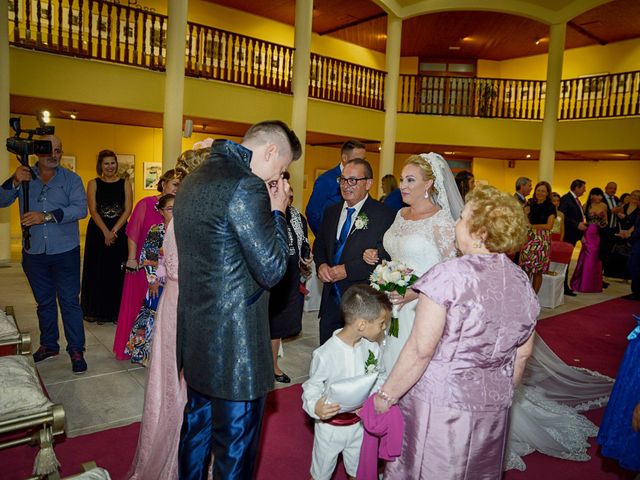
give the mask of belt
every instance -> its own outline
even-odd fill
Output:
[[[323,422],[335,426],[350,426],[360,422],[360,417],[354,413],[350,412],[345,413],[340,413],[336,415],[330,419]]]

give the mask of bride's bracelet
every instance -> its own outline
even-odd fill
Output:
[[[385,391],[381,390],[379,390],[376,395],[383,401],[386,403],[390,406],[395,405],[398,401],[397,399],[389,396]]]

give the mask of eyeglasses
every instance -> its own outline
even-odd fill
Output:
[[[338,176],[336,180],[338,184],[343,185],[341,184],[346,183],[350,186],[356,186],[359,181],[368,180],[370,179],[368,177],[356,178],[346,178],[342,176]]]

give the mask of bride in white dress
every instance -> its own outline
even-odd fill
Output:
[[[526,467],[522,457],[535,451],[567,460],[587,461],[588,438],[597,435],[598,428],[579,412],[606,405],[614,380],[589,370],[567,366],[546,344],[541,338],[537,336],[532,355],[527,364],[522,382],[514,392],[509,435],[505,455],[505,470],[512,469],[524,470]],[[394,261],[400,261],[413,269],[419,277],[436,264],[456,255],[454,223],[463,207],[463,201],[456,187],[454,178],[445,160],[438,154],[431,153],[409,157],[402,172],[401,185],[403,201],[410,206],[399,211],[393,224],[384,236],[384,247]],[[417,294],[410,289],[404,298],[396,294],[390,295],[391,301],[399,307],[399,337],[386,336],[383,358],[385,369],[390,372],[413,327]],[[372,265],[378,262],[377,250],[366,250],[363,259]]]
[[[384,247],[394,261],[399,261],[411,268],[418,277],[422,276],[432,267],[442,261],[456,256],[454,221],[462,209],[463,203],[458,193],[454,212],[452,213],[443,180],[443,175],[438,172],[444,168],[451,173],[442,157],[434,153],[410,156],[405,162],[400,179],[400,186],[403,202],[409,205],[398,212],[394,222],[385,235],[383,241]],[[390,372],[407,340],[413,326],[418,294],[412,290],[408,290],[405,296],[390,295],[395,310],[402,306],[398,313],[398,337],[387,335],[382,357],[386,371]],[[377,250],[371,249],[364,252],[364,261],[374,265],[378,260]]]

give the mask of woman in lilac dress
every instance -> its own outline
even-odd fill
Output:
[[[589,193],[589,198],[585,206],[585,215],[588,226],[582,239],[582,245],[579,257],[570,284],[572,290],[583,293],[597,293],[602,291],[603,283],[602,272],[601,247],[600,230],[608,226],[609,211],[607,204],[603,201],[604,193],[600,188],[593,188]]]
[[[139,267],[138,261],[145,240],[151,226],[162,223],[163,219],[156,207],[159,199],[162,195],[176,193],[184,172],[176,169],[165,172],[158,182],[159,195],[144,198],[137,203],[130,218],[126,231],[128,242],[128,259],[125,265],[125,277],[113,349],[116,359],[123,360],[131,358],[124,352],[134,322],[143,303],[148,287],[145,270]]]
[[[467,203],[456,226],[456,241],[463,255],[434,266],[413,287],[420,293],[413,330],[390,376],[375,397],[376,412],[384,413],[398,400],[404,419],[402,456],[386,465],[385,480],[430,478],[437,479],[497,479],[501,478],[513,386],[520,378],[533,344],[533,335],[539,304],[526,275],[505,254],[519,249],[526,239],[527,225],[522,209],[514,198],[491,187],[481,186],[468,193]]]

